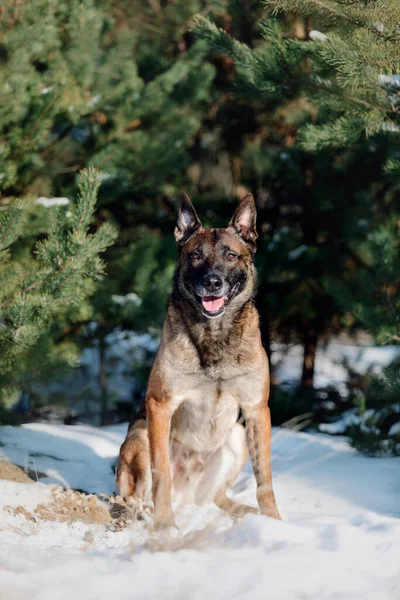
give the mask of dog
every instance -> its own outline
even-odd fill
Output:
[[[159,348],[150,374],[145,400],[145,410],[131,425],[121,448],[116,480],[118,492],[129,505],[153,499],[155,528],[176,526],[171,500],[199,504],[211,502],[230,514],[241,517],[248,512],[258,512],[254,508],[232,501],[226,493],[241,471],[248,457],[244,428],[238,421],[239,409],[243,412],[249,450],[257,485],[257,499],[261,513],[280,520],[273,490],[270,453],[271,427],[269,406],[269,373],[267,356],[261,343],[258,314],[253,302],[256,280],[254,257],[256,249],[256,208],[252,194],[245,196],[238,206],[227,228],[203,228],[189,197],[182,193],[175,235],[179,256]]]

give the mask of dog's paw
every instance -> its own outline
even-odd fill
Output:
[[[154,526],[156,530],[166,529],[170,527],[178,528],[176,524],[174,515],[172,511],[155,514],[154,519]]]
[[[276,506],[267,506],[261,508],[261,514],[273,518],[277,520],[282,520],[282,519]]]
[[[276,505],[276,502],[270,486],[264,485],[259,487],[256,492],[257,498],[261,513],[262,514],[278,520],[282,520]]]
[[[121,496],[109,497],[108,508],[111,517],[116,520],[126,524],[136,521],[144,520],[144,513],[142,501],[132,496],[123,498]]]
[[[260,514],[260,511],[258,509],[251,507],[247,505],[241,504],[237,503],[239,504],[233,505],[231,506],[229,510],[225,511],[233,517],[237,519],[241,519],[247,515],[248,514]]]

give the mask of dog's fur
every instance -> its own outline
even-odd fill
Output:
[[[117,474],[117,489],[128,504],[153,498],[155,523],[157,528],[175,525],[171,499],[198,504],[212,501],[228,512],[239,516],[256,510],[227,498],[226,491],[235,481],[247,458],[244,428],[237,421],[240,407],[245,417],[247,438],[257,485],[257,497],[261,513],[280,519],[272,487],[270,456],[271,426],[268,404],[269,390],[268,360],[261,343],[258,315],[252,301],[256,278],[253,260],[257,235],[255,205],[251,194],[242,199],[227,229],[203,229],[189,198],[182,194],[175,236],[180,254],[174,278],[174,286],[162,332],[161,343],[150,375],[145,401],[146,412],[131,425],[121,450]]]

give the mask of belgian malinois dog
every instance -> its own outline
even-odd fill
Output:
[[[256,209],[252,195],[247,195],[239,204],[227,228],[221,229],[203,228],[189,197],[182,194],[175,235],[179,256],[159,349],[150,374],[145,400],[145,412],[131,424],[126,439],[121,448],[117,476],[117,490],[129,505],[153,498],[155,528],[175,526],[171,500],[200,504],[213,501],[222,509],[238,517],[257,510],[233,501],[225,495],[245,464],[248,454],[243,426],[237,422],[239,409],[243,411],[249,449],[257,485],[257,499],[262,514],[280,519],[273,492],[270,460],[271,426],[268,404],[269,392],[269,374],[267,357],[261,343],[258,314],[252,300],[255,291],[256,273],[253,260],[256,247]]]

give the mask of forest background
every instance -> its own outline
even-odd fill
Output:
[[[380,371],[360,372],[342,360],[348,374],[345,387],[315,385],[316,350],[336,338],[351,344],[399,345],[400,337],[399,183],[400,179],[400,8],[397,1],[313,0],[240,1],[104,0],[11,0],[0,9],[0,414],[3,423],[38,419],[86,420],[103,424],[129,419],[141,403],[148,371],[157,346],[177,255],[172,234],[180,190],[189,192],[204,225],[225,226],[240,198],[251,191],[257,203],[259,239],[256,261],[260,280],[255,301],[260,313],[263,342],[270,357],[286,353],[293,344],[302,350],[302,368],[297,381],[280,381],[273,370],[272,411],[274,423],[302,427],[337,421],[346,410],[346,430],[357,447],[369,453],[400,453],[400,381],[398,357]]]

